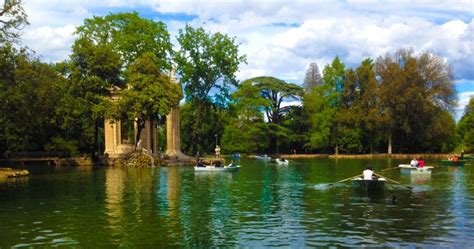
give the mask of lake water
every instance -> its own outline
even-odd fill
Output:
[[[33,174],[27,179],[17,180],[0,183],[0,248],[64,245],[84,248],[113,247],[137,248],[144,247],[244,247],[248,248],[265,247],[284,247],[299,248],[324,246],[429,247],[433,246],[454,247],[474,247],[474,164],[461,167],[436,167],[430,177],[414,177],[400,173],[399,169],[381,171],[405,162],[397,160],[316,159],[292,160],[289,166],[279,166],[274,163],[248,159],[243,159],[239,163],[243,167],[237,172],[194,172],[193,167],[172,167],[137,169],[127,168],[53,168],[46,166],[29,167]],[[354,191],[349,183],[327,184],[361,173],[367,163],[371,165],[376,172],[407,185],[387,185],[386,191],[373,196]],[[427,165],[440,165],[435,161],[427,161]]]

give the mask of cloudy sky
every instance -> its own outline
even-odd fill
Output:
[[[74,38],[73,33],[77,25],[81,25],[84,19],[97,15],[106,15],[110,13],[136,11],[143,17],[166,23],[174,43],[178,30],[188,23],[194,26],[202,26],[209,31],[226,33],[237,38],[242,53],[247,55],[247,65],[242,65],[238,75],[239,79],[265,75],[277,77],[298,84],[302,83],[306,69],[311,62],[316,62],[321,69],[338,55],[347,66],[355,67],[366,57],[376,58],[386,53],[392,53],[400,48],[413,48],[415,52],[429,51],[445,58],[454,69],[456,86],[459,94],[458,118],[474,90],[474,0],[431,1],[427,0],[412,1],[404,0],[389,1],[361,0],[329,1],[303,0],[248,1],[242,0],[197,1],[187,0],[96,0],[23,0],[31,25],[24,30],[23,43],[35,51],[46,61],[56,62],[67,58]]]

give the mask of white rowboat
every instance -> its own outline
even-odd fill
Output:
[[[412,167],[411,165],[405,164],[400,164],[399,167],[401,169],[401,173],[414,174],[431,174],[431,172],[434,167],[432,166],[425,166],[422,168]]]
[[[289,161],[285,159],[286,160],[276,159],[275,160],[278,165],[288,165],[289,163]]]
[[[217,167],[211,166],[199,167],[195,166],[194,169],[196,171],[213,172],[229,172],[236,171],[242,166],[238,165],[237,166],[233,166]]]

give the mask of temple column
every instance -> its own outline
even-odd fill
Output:
[[[169,156],[174,157],[178,156],[179,157],[183,155],[180,149],[180,125],[179,110],[179,106],[176,106],[171,109],[170,113],[166,116],[167,139],[167,145],[166,154]]]

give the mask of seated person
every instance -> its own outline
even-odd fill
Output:
[[[418,160],[417,162],[416,158],[413,158],[410,163],[410,166],[413,167],[417,167],[418,165]]]
[[[196,166],[199,167],[205,167],[205,166],[202,159],[199,159]]]
[[[230,165],[229,163],[228,167],[235,167],[236,165],[234,161],[235,160],[231,160]]]
[[[423,159],[421,158],[419,158],[418,161],[418,166],[416,167],[420,168],[423,168],[425,163]]]
[[[223,167],[222,164],[222,162],[218,160],[214,161],[213,165],[216,167]]]
[[[373,173],[374,173],[371,166],[368,166],[363,172],[364,180],[373,180]]]

